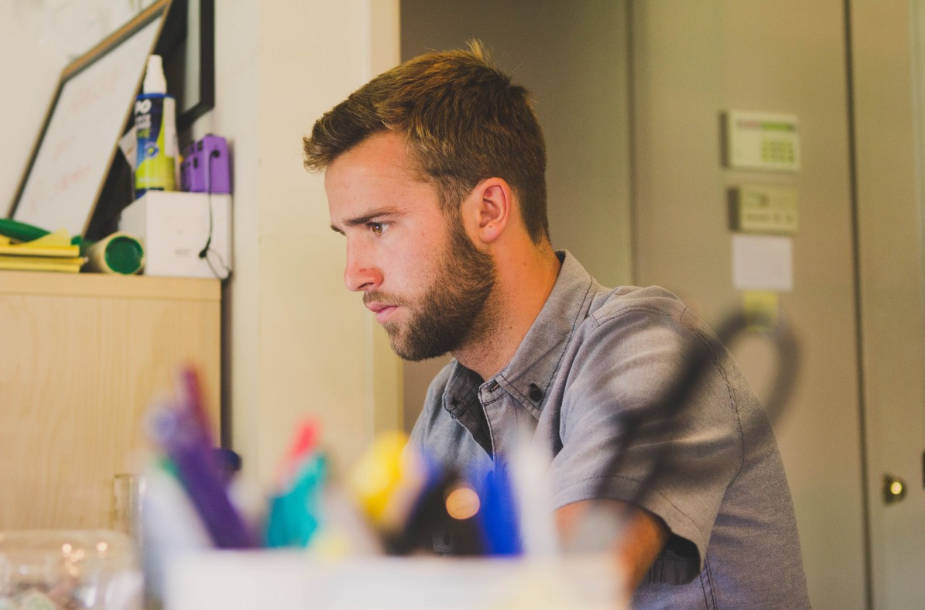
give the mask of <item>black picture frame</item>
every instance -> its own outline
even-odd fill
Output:
[[[165,72],[170,92],[177,100],[177,131],[182,133],[188,130],[196,120],[214,108],[215,98],[215,53],[214,49],[215,27],[215,0],[173,0],[173,4],[162,34],[155,49],[164,59]]]

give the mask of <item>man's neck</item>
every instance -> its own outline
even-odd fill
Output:
[[[453,352],[453,356],[462,364],[486,380],[498,373],[510,362],[548,298],[557,279],[561,264],[552,247],[546,243],[545,247],[532,248],[516,253],[509,254],[497,260],[497,279],[490,303],[486,304],[486,312],[494,321],[477,340]]]

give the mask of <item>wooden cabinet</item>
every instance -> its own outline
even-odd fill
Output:
[[[113,476],[131,469],[138,452],[146,446],[143,425],[144,415],[156,393],[171,391],[175,372],[182,363],[194,363],[202,373],[205,397],[217,427],[218,423],[220,382],[220,284],[216,280],[0,271],[0,529],[69,528],[108,527],[111,521]]]

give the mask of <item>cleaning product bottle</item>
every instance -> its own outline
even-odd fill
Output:
[[[134,113],[137,141],[137,157],[135,181],[135,197],[140,197],[148,190],[174,191],[175,187],[176,163],[178,151],[175,116],[175,99],[166,93],[166,85],[161,56],[151,55],[148,59],[142,94],[138,96],[135,104]]]

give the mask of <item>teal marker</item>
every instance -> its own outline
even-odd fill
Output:
[[[320,512],[321,496],[326,478],[326,462],[323,455],[317,453],[305,458],[290,486],[272,499],[267,523],[266,538],[266,545],[271,548],[286,547],[306,547],[320,527]]]

